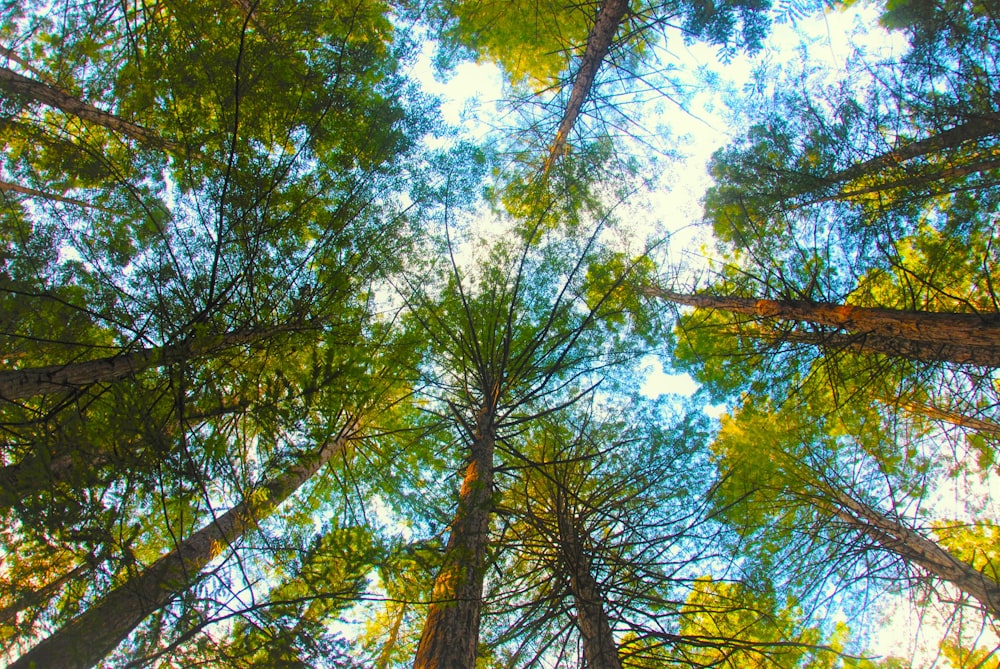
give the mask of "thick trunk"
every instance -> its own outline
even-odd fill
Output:
[[[835,350],[851,350],[863,353],[874,353],[931,363],[946,362],[996,368],[1000,366],[1000,346],[979,346],[956,344],[932,343],[867,334],[855,334],[808,332],[793,331],[782,335],[783,340],[811,344]]]
[[[146,128],[99,109],[45,83],[25,77],[7,68],[0,67],[0,89],[12,94],[20,95],[84,120],[123,134],[151,146],[172,150],[177,150],[177,145],[162,138]]]
[[[591,571],[591,563],[580,541],[576,526],[569,510],[560,502],[558,510],[560,558],[570,578],[570,587],[574,600],[577,617],[577,624],[582,637],[584,658],[589,669],[621,669],[622,665],[618,656],[617,648],[603,604],[603,598]]]
[[[619,27],[628,12],[628,0],[603,0],[588,39],[565,111],[549,153],[545,168],[547,172],[557,158],[563,153],[567,139],[578,118],[583,105],[589,95],[601,64],[609,51]]]
[[[458,506],[445,552],[443,564],[435,580],[431,602],[414,662],[414,669],[475,669],[482,603],[482,591],[490,515],[493,505],[493,456],[495,441],[492,410],[483,409],[478,417],[471,450],[471,460],[467,467],[460,492]]]
[[[343,430],[319,449],[288,469],[281,476],[253,492],[242,502],[179,544],[176,548],[93,604],[83,613],[41,642],[11,665],[11,669],[28,669],[32,667],[59,667],[63,669],[85,669],[95,665],[118,645],[143,620],[193,584],[202,568],[245,532],[254,527],[323,466],[334,454],[342,452],[358,428],[357,420],[351,420]]]
[[[968,142],[1000,134],[1000,119],[992,117],[979,117],[967,121],[963,124],[929,137],[906,144],[893,150],[849,167],[824,179],[831,183],[843,183],[898,165],[913,158],[956,148]]]
[[[976,313],[931,312],[859,307],[848,305],[790,300],[777,300],[678,293],[653,287],[643,289],[646,294],[684,305],[720,310],[763,318],[804,322],[850,331],[852,336],[833,337],[816,333],[814,343],[830,343],[927,361],[946,361],[995,367],[1000,366],[1000,313]],[[804,333],[807,340],[814,333]]]
[[[900,556],[908,562],[949,583],[980,602],[993,617],[1000,619],[1000,583],[975,569],[972,565],[960,560],[936,543],[924,537],[914,530],[839,491],[830,489],[826,491],[836,505],[835,514],[844,522],[867,535],[883,548]]]
[[[198,337],[176,344],[153,348],[142,349],[114,356],[88,361],[0,372],[0,399],[9,401],[45,394],[81,388],[95,383],[113,381],[133,375],[150,368],[173,364],[196,356],[203,355],[231,346],[252,343],[292,328],[277,328],[241,330],[217,336]]]

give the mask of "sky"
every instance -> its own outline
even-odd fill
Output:
[[[669,263],[701,264],[701,251],[708,241],[705,228],[701,226],[701,199],[711,183],[706,167],[712,153],[735,137],[724,96],[736,94],[749,86],[755,72],[798,60],[806,48],[811,62],[824,63],[834,73],[841,71],[859,43],[869,52],[901,52],[906,43],[901,36],[888,35],[877,26],[878,8],[868,3],[856,3],[848,8],[827,11],[794,23],[776,23],[764,49],[752,57],[738,56],[726,63],[718,62],[716,47],[703,44],[685,44],[678,34],[668,40],[663,54],[684,71],[702,71],[701,78],[716,78],[717,87],[704,87],[695,95],[687,112],[661,100],[652,102],[642,115],[650,128],[669,127],[674,136],[688,140],[680,147],[684,156],[663,173],[660,187],[644,195],[641,212],[632,213],[633,220],[646,220],[671,236],[666,255]],[[491,129],[486,121],[503,113],[496,102],[502,99],[503,74],[493,62],[461,63],[445,80],[435,73],[432,63],[434,44],[427,43],[413,73],[428,93],[441,97],[443,119],[476,137]],[[666,372],[657,357],[649,356],[644,365],[649,372],[642,389],[649,397],[667,393],[689,396],[697,390],[697,383],[686,374]]]

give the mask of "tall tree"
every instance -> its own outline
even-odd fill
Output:
[[[413,317],[439,351],[432,351],[432,369],[441,371],[429,380],[442,414],[453,416],[469,460],[444,555],[417,654],[417,667],[473,667],[477,653],[490,518],[494,510],[494,475],[496,451],[512,431],[559,406],[573,403],[588,391],[585,385],[595,370],[611,365],[625,350],[629,328],[618,331],[607,319],[618,311],[609,296],[625,277],[606,290],[588,291],[587,267],[599,259],[597,241],[602,225],[594,225],[582,242],[557,232],[540,232],[536,223],[519,245],[504,241],[482,247],[478,278],[471,282],[456,261],[450,242],[445,249],[452,261],[436,301],[420,291],[412,298]],[[599,354],[590,348],[606,337]]]
[[[195,581],[203,567],[216,557],[229,545],[271,513],[335,455],[343,453],[351,439],[356,437],[359,427],[358,418],[348,417],[347,424],[318,448],[286,467],[285,471],[250,494],[247,499],[220,516],[182,542],[173,550],[99,599],[82,614],[31,649],[12,664],[12,668],[39,666],[92,667],[115,648],[143,619],[166,604]]]

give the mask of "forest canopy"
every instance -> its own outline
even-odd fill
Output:
[[[315,0],[0,1],[0,661],[13,669],[98,667],[531,669],[1000,667],[1000,275],[1000,8],[992,2],[745,0],[642,2]],[[468,99],[456,81],[500,73],[490,101]]]

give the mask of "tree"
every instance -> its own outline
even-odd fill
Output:
[[[905,477],[927,477],[928,465],[917,462],[895,464],[890,456],[875,452],[865,455],[868,439],[851,435],[851,426],[835,416],[807,415],[808,407],[789,404],[777,410],[767,406],[745,405],[737,415],[725,419],[714,448],[727,479],[723,500],[737,505],[728,514],[737,522],[750,525],[743,532],[770,534],[756,524],[772,513],[785,524],[797,516],[767,498],[772,494],[803,502],[805,513],[828,514],[849,531],[864,537],[880,550],[887,551],[910,566],[952,585],[976,600],[992,616],[996,616],[1000,585],[993,577],[959,558],[909,524],[901,511],[906,505],[903,495],[913,488],[920,495],[920,479],[907,481]],[[874,468],[874,475],[898,481],[888,493],[889,511],[882,511],[860,497],[862,488],[869,494],[877,494],[877,488],[866,480],[856,483],[840,472],[850,472],[849,466],[867,478],[866,468]],[[761,467],[761,457],[770,461],[769,466]],[[864,429],[877,432],[871,425]]]
[[[428,381],[443,415],[452,415],[469,460],[433,594],[417,655],[417,667],[473,666],[477,652],[490,517],[494,510],[494,457],[499,444],[507,440],[507,430],[516,430],[560,406],[571,404],[590,390],[578,387],[596,370],[611,365],[624,351],[630,332],[607,321],[617,310],[609,298],[625,276],[606,289],[588,293],[587,268],[599,260],[597,238],[603,226],[597,223],[581,242],[557,232],[540,231],[537,223],[529,228],[519,247],[505,241],[485,246],[477,279],[468,283],[456,260],[449,238],[445,252],[452,259],[437,301],[421,291],[409,298],[417,324],[438,348],[429,363],[434,374]]]
[[[678,304],[725,311],[757,318],[792,321],[847,331],[851,337],[843,339],[862,351],[870,350],[924,360],[940,360],[991,367],[1000,366],[1000,360],[997,356],[1000,331],[1000,321],[995,314],[920,312],[790,300],[755,299],[734,296],[679,293],[650,286],[643,292]],[[797,333],[785,333],[781,336],[813,343],[838,342],[836,333],[811,332],[800,338]]]
[[[117,646],[143,619],[193,583],[203,567],[220,554],[222,550],[272,512],[335,455],[344,453],[350,439],[356,438],[359,427],[358,419],[349,416],[344,427],[318,449],[304,455],[300,461],[290,464],[281,475],[252,492],[248,498],[183,541],[172,551],[104,596],[66,626],[54,633],[19,658],[11,667],[49,666],[58,662],[67,667],[92,667]]]

